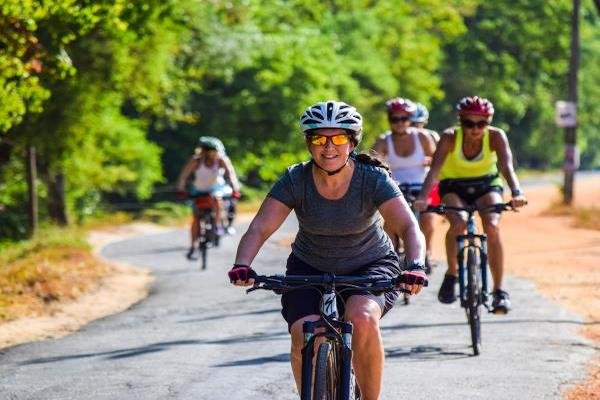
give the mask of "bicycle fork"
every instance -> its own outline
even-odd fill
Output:
[[[338,352],[337,356],[339,361],[341,393],[341,399],[350,399],[350,382],[352,371],[352,349],[351,345],[353,328],[352,324],[344,321],[337,320],[338,314],[335,292],[332,290],[324,293],[322,302],[321,319],[314,321],[305,321],[303,325],[303,332],[304,336],[302,352],[302,367],[301,400],[312,400],[313,372],[314,344],[317,338],[324,337],[341,345],[333,345],[334,349]],[[324,329],[325,332],[316,333],[316,329]]]
[[[478,250],[480,261],[481,290],[482,298],[482,302],[486,309],[490,310],[488,303],[488,276],[487,272],[488,268],[487,245],[487,239],[486,235],[481,235],[469,233],[463,235],[458,235],[456,239],[458,252],[457,257],[458,267],[459,292],[460,296],[461,308],[466,306],[466,283],[465,275],[466,271],[465,260],[465,253],[468,248],[473,247]],[[475,242],[475,238],[479,239],[479,246]]]

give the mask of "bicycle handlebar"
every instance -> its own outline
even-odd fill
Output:
[[[335,286],[340,286],[357,287],[364,290],[373,291],[387,291],[398,290],[399,284],[406,283],[406,276],[403,274],[393,278],[389,278],[382,276],[363,277],[351,276],[344,276],[326,273],[322,275],[273,275],[269,276],[261,275],[254,277],[254,283],[253,287],[246,290],[247,293],[260,289],[277,291],[286,290],[308,286],[320,286],[324,287]],[[425,279],[423,286],[428,286],[428,280]]]
[[[519,212],[516,208],[512,206],[511,201],[506,203],[502,203],[487,205],[479,206],[475,205],[457,206],[451,206],[442,204],[438,206],[430,206],[422,212],[431,212],[439,214],[443,214],[447,211],[465,211],[469,213],[473,213],[476,211],[480,212],[490,210],[499,213],[506,211],[510,211]]]

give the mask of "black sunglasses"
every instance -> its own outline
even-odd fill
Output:
[[[405,122],[409,120],[411,118],[408,116],[390,116],[388,119],[390,123]]]
[[[467,119],[461,119],[461,125],[466,128],[472,128],[476,127],[480,129],[484,128],[489,125],[489,122],[484,120],[480,121],[474,121]]]

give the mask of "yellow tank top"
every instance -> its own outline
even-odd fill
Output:
[[[455,142],[453,150],[448,154],[440,171],[439,180],[450,179],[455,179],[474,178],[494,174],[498,174],[496,152],[491,150],[490,145],[490,134],[489,129],[485,130],[483,138],[482,150],[478,156],[471,160],[469,160],[465,157],[462,149],[463,139],[462,127],[455,130]],[[495,185],[501,185],[501,180],[499,177],[490,184]]]

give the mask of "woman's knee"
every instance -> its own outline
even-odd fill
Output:
[[[485,233],[490,241],[497,240],[500,236],[500,232],[499,219],[493,216],[491,217],[482,219],[482,226]]]
[[[450,226],[448,232],[454,235],[458,235],[463,233],[466,229],[467,226],[466,221],[461,218],[457,216],[453,216],[455,217],[449,218],[449,220]]]
[[[346,318],[352,323],[353,327],[353,334],[354,340],[359,340],[362,338],[366,338],[376,332],[379,332],[379,316],[376,315],[365,310],[356,311],[347,313]]]

